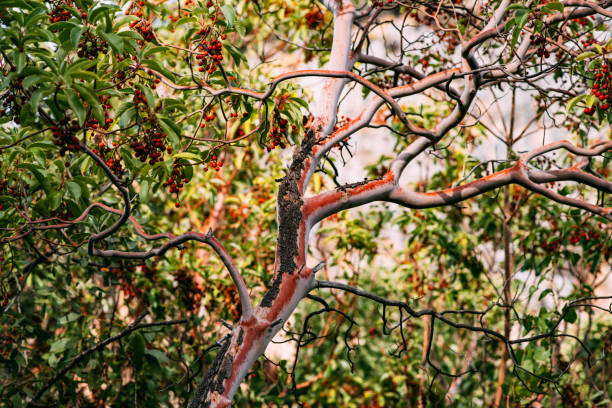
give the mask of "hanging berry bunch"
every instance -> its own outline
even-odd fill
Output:
[[[54,138],[54,144],[60,148],[60,156],[64,156],[68,150],[72,152],[80,150],[79,141],[75,135],[81,128],[76,120],[69,121],[64,121],[59,124],[51,126],[51,130]]]
[[[0,356],[4,358],[4,359],[8,359],[15,345],[18,344],[18,339],[22,336],[19,336],[15,329],[7,324],[5,324],[3,329],[0,335]],[[8,302],[8,297],[4,297],[2,304],[4,307]]]
[[[0,108],[0,115],[9,118],[16,123],[19,124],[21,120],[19,118],[23,107],[27,102],[27,97],[23,89],[21,80],[12,80],[8,89],[8,90],[0,95],[0,100],[2,104],[2,108]]]
[[[170,194],[176,194],[177,199],[177,203],[174,205],[178,208],[180,205],[178,202],[178,195],[185,184],[191,181],[187,177],[184,170],[184,165],[176,161],[173,165],[172,171],[167,181],[162,186],[167,187]]]
[[[93,153],[94,153],[104,160],[106,164],[114,174],[119,176],[124,172],[123,168],[121,164],[121,157],[117,150],[113,147],[112,149],[108,147],[107,143],[103,141],[100,141],[97,149],[92,149]]]
[[[71,1],[66,2],[59,0],[51,2],[51,10],[49,13],[51,23],[57,23],[57,22],[70,20],[71,14],[69,10],[63,7],[66,6],[71,6],[73,5]]]
[[[211,159],[208,163],[208,166],[216,171],[219,171],[223,165],[223,163],[222,161],[217,159],[217,156],[213,154],[211,157]],[[207,171],[208,169],[208,167],[204,167],[204,169],[202,170]]]
[[[550,57],[550,53],[546,49],[546,40],[544,36],[537,34],[532,34],[530,35],[530,39],[534,44],[534,45],[538,46],[536,53],[537,56],[540,57],[548,58]]]
[[[116,89],[121,89],[125,86],[126,82],[134,77],[136,71],[130,68],[120,69],[113,73],[111,80],[114,85],[115,85]],[[125,59],[122,55],[117,57],[117,62],[121,62]]]
[[[149,111],[148,103],[147,102],[146,97],[142,91],[140,89],[136,88],[134,91],[133,102],[136,109],[140,112],[144,111],[147,112]]]
[[[200,124],[200,128],[205,128],[208,122],[209,122],[213,121],[216,117],[215,110],[214,112],[214,107],[211,106],[204,112],[201,118],[202,120]]]
[[[585,108],[584,113],[588,115],[593,115],[598,110],[603,113],[607,112],[612,102],[612,96],[611,92],[612,84],[612,74],[610,70],[611,65],[609,60],[605,60],[599,67],[593,69],[591,72],[594,76],[594,82],[592,86],[591,93],[593,95],[597,98],[598,102],[595,106]]]
[[[393,3],[393,0],[387,0],[385,1],[374,1],[372,5],[374,6],[372,7],[384,7],[385,4],[387,4],[389,5]]]
[[[138,20],[138,21],[130,23],[130,28],[133,28],[135,30],[143,37],[144,41],[153,42],[155,37],[152,29],[150,21],[142,19]],[[143,45],[142,43],[138,45]]]
[[[163,131],[157,120],[156,116],[152,113],[144,94],[138,87],[134,91],[133,103],[143,120],[139,133],[133,136],[130,145],[135,151],[135,153],[141,162],[148,161],[152,165],[163,160],[163,153],[172,153],[172,148],[168,145],[167,136]]]
[[[130,299],[135,297],[140,294],[138,287],[133,285],[135,268],[132,266],[124,266],[117,267],[107,268],[102,268],[102,271],[106,272],[110,272],[114,278],[118,280],[121,290],[126,298]]]
[[[135,1],[131,3],[126,11],[126,15],[133,15],[139,18],[139,20],[130,23],[129,26],[136,31],[143,37],[144,41],[150,42],[154,41],[155,37],[152,29],[151,22],[144,19],[142,19],[143,13],[143,9],[146,5],[145,1],[141,1],[137,2]],[[141,40],[139,45],[143,45]]]
[[[212,296],[206,305],[207,310],[215,309],[220,306],[228,315],[230,317],[236,320],[240,318],[240,308],[238,307],[240,303],[238,293],[234,285],[214,286],[210,284],[204,288],[207,292],[216,293],[220,291],[220,296]]]
[[[90,29],[87,29],[83,34],[79,42],[78,47],[77,55],[83,58],[87,58],[91,60],[95,59],[100,53],[106,53],[108,49],[108,45],[103,39],[96,35],[92,33]]]
[[[592,240],[597,240],[600,238],[600,234],[597,231],[593,230],[588,231],[581,226],[577,225],[572,225],[572,231],[568,238],[569,242],[572,244],[584,243],[588,242]]]
[[[240,110],[239,100],[237,99],[233,101],[231,100],[233,99],[229,98],[224,102],[226,102],[228,110],[230,111],[229,113],[229,117],[232,118],[237,118],[240,114],[239,110]],[[248,117],[248,111],[247,113],[246,111],[242,113],[242,117]]]
[[[5,174],[5,178],[0,178],[0,195],[10,196],[14,198],[18,198],[21,196],[26,196],[25,189],[24,191],[23,187],[17,184],[10,184],[9,181],[8,174]],[[0,211],[4,210],[4,206],[0,202]]]
[[[289,124],[287,119],[281,117],[280,111],[277,104],[273,113],[271,126],[269,136],[268,134],[269,143],[266,147],[268,152],[277,147],[285,148],[285,143],[287,139],[288,135],[288,128]],[[292,128],[294,131],[297,127],[293,124]]]
[[[586,18],[574,18],[576,19],[572,19],[571,22],[575,23],[581,26],[585,26],[589,24],[589,20]]]
[[[410,84],[413,80],[411,76],[407,74],[399,74],[397,78],[397,82],[396,83],[395,75],[391,74],[390,75],[386,75],[381,78],[377,83],[378,86],[383,89],[389,89],[396,86]]]
[[[594,37],[593,33],[591,32],[587,32],[585,36],[581,39],[581,43],[584,48],[587,48],[593,45],[594,44],[598,43],[598,42]]]
[[[323,23],[323,18],[324,18],[323,14],[319,8],[315,7],[308,11],[308,12],[305,16],[306,22],[309,29],[317,29],[321,27]]]
[[[351,118],[347,116],[342,115],[334,127],[333,131],[335,132],[350,122]],[[337,149],[341,149],[344,147],[348,147],[348,143],[349,139],[345,138],[339,142],[334,145]]]
[[[136,156],[142,163],[149,159],[149,164],[152,165],[163,160],[163,153],[166,151],[171,154],[173,148],[166,146],[167,140],[167,136],[162,131],[156,123],[152,126],[145,129],[140,133],[134,137],[130,145],[135,151]]]
[[[214,28],[207,26],[198,31],[199,38],[197,43],[199,52],[196,56],[197,63],[199,72],[206,72],[209,74],[213,73],[223,59],[222,51],[223,49],[223,45],[221,41],[226,39],[226,34],[221,34]]]
[[[100,99],[102,103],[103,110],[105,119],[103,124],[100,124],[97,119],[93,117],[85,123],[87,127],[95,129],[102,128],[100,129],[108,130],[113,122],[113,119],[109,117],[109,113],[112,106],[108,101],[108,96],[102,96]]]
[[[190,272],[185,268],[180,268],[175,273],[175,282],[178,284],[175,293],[177,293],[179,302],[194,313],[198,311],[200,307],[202,298],[202,288],[197,283]]]

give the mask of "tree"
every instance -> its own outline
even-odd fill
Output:
[[[581,287],[556,310],[522,318],[512,297],[514,233],[524,233],[532,245],[545,236],[536,253],[523,244],[521,269],[541,272],[561,264],[597,277],[610,252],[610,129],[610,1],[512,2],[504,0],[481,3],[443,2],[290,2],[179,3],[6,0],[0,19],[3,82],[2,172],[0,204],[4,341],[2,369],[8,379],[1,392],[16,406],[89,398],[102,404],[135,404],[142,392],[156,390],[156,379],[174,377],[167,354],[149,346],[159,332],[187,323],[181,339],[167,338],[156,343],[184,363],[188,383],[199,374],[192,370],[212,348],[218,349],[192,396],[190,407],[229,406],[246,375],[305,298],[323,307],[303,315],[303,331],[294,334],[298,352],[317,338],[307,324],[323,312],[336,312],[350,323],[344,339],[350,357],[355,319],[321,295],[330,288],[369,300],[381,307],[383,333],[400,335],[396,356],[408,352],[410,328],[423,319],[423,361],[437,378],[470,375],[471,367],[449,373],[432,355],[436,333],[449,329],[474,333],[502,346],[494,405],[501,405],[507,360],[528,394],[536,395],[543,383],[558,384],[564,371],[557,341],[572,339],[579,353],[592,354],[586,339],[562,329],[593,309],[607,311],[599,302],[612,298]],[[371,262],[383,227],[392,217],[408,236],[407,259],[426,258],[441,276],[439,290],[456,278],[467,291],[483,272],[483,263],[469,251],[478,243],[503,249],[505,277],[501,295],[486,307],[440,309],[408,299],[434,290],[415,274],[414,293],[391,299],[345,282],[316,279],[327,264],[309,262],[309,240],[316,226],[365,205],[377,222],[361,230],[354,224],[337,243],[337,251],[359,248]],[[367,128],[379,128],[394,141],[390,154],[381,155],[364,180],[349,182],[341,162],[360,149],[374,149],[378,141],[354,143]],[[486,122],[487,108],[500,100],[515,104],[535,100],[536,112],[524,131],[516,135],[513,124],[501,138]],[[285,71],[273,77],[266,68],[272,46],[313,59],[324,68]],[[485,162],[466,157],[478,139],[491,146],[498,138],[505,148],[505,158]],[[408,186],[417,162],[441,165],[435,177]],[[206,348],[215,318],[232,318],[228,333]],[[479,221],[465,243],[452,242],[467,214]],[[119,332],[112,327],[125,306],[135,316]],[[310,94],[293,80],[318,77],[321,85]],[[195,248],[198,242],[211,248],[230,277],[220,277],[217,260]],[[491,219],[499,202],[487,193],[502,190],[501,225]],[[548,357],[547,350],[556,350],[555,367],[539,367],[534,363]],[[151,374],[140,391],[134,378],[145,365]],[[347,97],[355,101],[353,119],[340,112]],[[96,356],[127,355],[128,366]],[[125,379],[131,386],[128,396],[112,387]],[[197,312],[203,302],[213,309],[207,321]],[[500,311],[502,330],[485,318]],[[170,396],[155,395],[148,402],[172,403]],[[527,135],[530,124],[540,124],[537,139]],[[544,132],[551,127],[564,132],[563,138]],[[229,218],[223,237],[214,229]],[[367,207],[372,203],[392,203],[394,208]],[[228,309],[213,311],[221,296]],[[567,237],[575,250],[560,251]],[[512,315],[520,331],[510,332]],[[17,380],[27,367],[29,374],[24,382]],[[477,101],[490,90],[494,99]],[[184,233],[185,223],[200,227]],[[534,222],[538,210],[548,215]],[[182,353],[193,355],[188,365]],[[119,284],[121,297],[112,288]]]

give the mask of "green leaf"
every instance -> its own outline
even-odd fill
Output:
[[[192,16],[188,16],[180,19],[174,23],[174,27],[178,27],[185,24],[190,23],[196,23],[197,21],[198,20],[194,17]]]
[[[595,42],[592,46],[596,49],[599,54],[605,54],[604,48],[600,45],[596,43]]]
[[[149,48],[143,53],[144,57],[148,57],[153,54],[159,52],[166,52],[167,50],[167,48],[165,47],[159,46],[156,46]]]
[[[226,19],[228,28],[232,27],[233,24],[236,18],[236,16],[235,11],[233,7],[229,5],[225,5],[221,7],[223,13]]]
[[[539,294],[538,301],[541,301],[544,297],[550,293],[552,293],[552,289],[548,288],[544,290]]]
[[[116,54],[122,54],[123,52],[123,38],[115,34],[111,33],[106,33],[100,30],[98,30],[101,37],[102,36],[103,37],[105,41],[109,44]]]
[[[516,23],[512,36],[511,47],[515,48],[519,36],[529,16],[529,10],[521,9],[522,10],[517,10],[516,14],[514,18]]]
[[[129,30],[127,30],[125,31],[119,32],[118,35],[122,37],[136,39],[134,40],[142,41],[143,39],[143,37],[137,32]]]
[[[586,101],[587,107],[591,108],[594,104],[597,99],[595,95],[589,95],[586,97]]]
[[[45,192],[47,194],[49,194],[51,190],[51,186],[48,177],[47,173],[44,169],[37,165],[32,163],[20,163],[17,167],[21,168],[25,168],[29,170],[34,176]]]
[[[79,79],[83,79],[89,81],[95,81],[100,79],[97,75],[90,71],[87,71],[80,70],[73,72],[69,75],[73,78]]]
[[[169,363],[170,361],[166,355],[166,354],[158,350],[154,349],[147,349],[146,351],[145,349],[145,354],[153,357],[161,363]]]
[[[79,46],[78,45],[82,32],[82,28],[81,26],[77,26],[72,29],[70,33],[70,37],[73,48],[75,49]]]
[[[179,126],[172,120],[168,118],[162,117],[159,119],[161,120],[160,124],[164,129],[174,147],[176,148],[179,142],[181,135],[181,130]]]
[[[572,112],[577,103],[585,99],[588,96],[585,94],[581,95],[579,95],[569,100],[566,107],[566,113],[568,113],[568,114]]]
[[[562,3],[558,2],[550,2],[552,3],[545,4],[542,8],[543,10],[547,10],[554,11],[563,12],[564,10],[564,6]]]
[[[150,107],[154,107],[155,105],[155,99],[149,87],[145,86],[141,84],[137,84],[138,89],[140,89],[145,95],[147,102]]]
[[[185,159],[189,159],[197,161],[201,161],[202,159],[201,157],[193,153],[187,152],[182,152],[172,155],[173,160],[174,159],[179,159],[181,158]]]
[[[45,77],[38,75],[31,75],[22,80],[22,84],[25,89],[28,89],[35,84],[45,79]]]
[[[65,89],[64,92],[66,95],[69,104],[71,108],[77,117],[80,125],[82,126],[85,121],[86,113],[82,102],[78,96],[76,92],[71,89]]]
[[[66,350],[67,347],[69,343],[69,339],[68,338],[64,338],[57,341],[52,344],[50,349],[50,353],[61,353]]]
[[[42,88],[37,90],[32,94],[32,96],[29,102],[32,107],[33,111],[37,111],[38,108],[41,100],[44,95],[52,92],[52,90],[47,88]]]
[[[588,51],[582,53],[575,58],[576,61],[578,62],[588,58],[590,58],[594,56],[597,56],[598,54],[592,51]]]
[[[94,94],[91,90],[82,85],[78,84],[73,84],[73,88],[79,92],[81,96],[91,107],[95,117],[101,125],[104,123],[105,119],[104,113],[100,102],[98,98]]]
[[[81,196],[81,188],[79,184],[75,182],[69,180],[66,184],[68,190],[74,199],[78,202]]]
[[[118,19],[113,27],[113,31],[118,31],[119,28],[126,24],[130,23],[130,22],[139,20],[139,18],[133,15],[127,15],[129,16],[125,16],[120,19]]]
[[[139,194],[141,202],[147,202],[149,198],[149,196],[150,184],[148,180],[144,180],[140,183],[140,187]]]
[[[16,68],[17,73],[21,73],[26,63],[26,54],[22,52],[18,52],[16,58],[15,62]]]
[[[564,320],[571,324],[575,323],[577,319],[577,314],[575,310],[575,308],[571,307],[573,308],[569,308],[569,309],[565,315]]]
[[[162,66],[161,64],[154,60],[147,59],[147,60],[142,61],[142,65],[146,67],[156,71],[160,73],[169,79],[173,80],[174,82],[174,74],[167,69]]]

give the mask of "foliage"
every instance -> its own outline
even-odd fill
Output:
[[[263,297],[274,275],[279,222],[276,193],[293,148],[303,142],[320,101],[296,82],[277,79],[275,55],[299,54],[304,63],[323,65],[330,60],[335,18],[325,7],[305,1],[168,2],[85,0],[4,0],[0,16],[0,326],[0,399],[11,408],[33,403],[64,406],[184,406],[228,331],[222,321],[237,323],[241,317],[239,292],[221,260],[194,241],[138,257],[96,256],[110,250],[145,253],[171,234],[212,230],[234,261],[255,300]],[[512,329],[522,336],[538,336],[560,319],[563,331],[578,336],[545,338],[517,348],[515,372],[500,386],[512,404],[544,403],[589,406],[610,404],[611,320],[590,307],[563,307],[571,301],[596,296],[612,250],[610,222],[515,186],[505,186],[511,205],[497,189],[455,206],[410,211],[387,203],[336,213],[320,223],[309,255],[327,261],[321,274],[421,308],[490,310],[482,320],[491,329],[503,331],[506,308],[498,306],[504,290],[502,251],[506,212],[511,212],[512,292],[518,299],[511,320]],[[298,402],[306,406],[448,406],[449,394],[454,406],[489,405],[495,393],[500,367],[509,361],[499,340],[438,324],[430,356],[442,372],[470,374],[458,378],[442,376],[426,363],[428,320],[410,318],[348,293],[316,293],[335,310],[312,316],[322,305],[306,299],[284,328],[284,336],[304,342],[297,364],[290,358],[257,361],[234,400],[238,406],[282,406]],[[526,89],[499,82],[499,91],[518,90],[535,102],[536,123],[548,115],[564,123],[573,141],[586,147],[611,124],[611,40],[600,35],[610,21],[583,17],[547,24],[546,18],[565,12],[564,2],[537,1],[529,6],[518,3],[510,6],[502,35],[482,48],[481,54],[496,61],[499,50],[516,50],[529,35],[537,48],[524,64],[521,75],[546,75],[565,92],[555,92],[549,83]],[[412,43],[411,66],[430,74],[455,65],[451,52],[478,23],[446,6],[436,15],[434,4],[393,2],[357,5],[358,10],[377,10],[388,19],[404,14],[411,27],[428,32]],[[476,151],[497,136],[475,112],[476,122],[450,131],[453,144],[434,146],[429,152],[430,178],[410,181],[417,192],[441,190],[469,175],[475,179],[508,169],[519,156],[510,142],[507,160],[482,164]],[[414,125],[430,129],[454,110],[453,76],[444,88],[425,96],[424,103],[401,104]],[[356,151],[358,145],[346,136],[316,171],[308,192],[341,191],[337,173]],[[392,137],[392,151],[365,168],[371,181],[382,178],[400,152],[418,139],[389,109],[382,126]],[[417,83],[417,77],[380,68],[368,71],[368,61],[359,61],[354,71],[371,82],[356,92],[366,98],[378,91]],[[561,185],[561,196],[595,198],[600,208],[611,207],[609,193],[595,196],[583,185]],[[610,152],[589,159],[589,172],[610,183]],[[560,33],[577,41],[580,53],[559,48],[551,54],[546,41]],[[573,160],[571,153],[554,160],[542,157],[533,167],[545,172]],[[355,122],[339,113],[333,132]],[[491,1],[481,19],[490,19],[501,1]],[[456,25],[453,30],[437,29],[439,15]],[[132,220],[117,230],[125,207],[130,206]],[[554,282],[562,276],[572,289],[560,291]],[[477,319],[464,316],[462,322],[475,325]],[[402,330],[387,330],[400,323]]]

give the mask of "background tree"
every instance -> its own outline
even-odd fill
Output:
[[[305,2],[118,2],[6,0],[1,14],[2,104],[0,208],[3,330],[0,396],[11,405],[173,405],[189,400],[192,407],[228,406],[238,391],[237,403],[378,404],[460,405],[480,401],[484,406],[531,402],[609,404],[610,342],[609,291],[604,290],[610,250],[610,73],[610,1],[512,2]],[[294,361],[258,360],[280,329],[295,346]],[[324,68],[275,70],[273,56],[291,52]],[[372,359],[382,346],[381,334],[396,342],[383,365]],[[350,157],[363,151],[377,153],[376,161],[356,172],[350,167],[363,164]],[[511,111],[491,120],[491,111],[506,103]],[[381,373],[382,383],[362,379],[369,370]],[[482,159],[501,142],[503,156]],[[579,381],[571,384],[561,376],[573,369]],[[557,277],[573,288],[568,292],[554,287]]]

